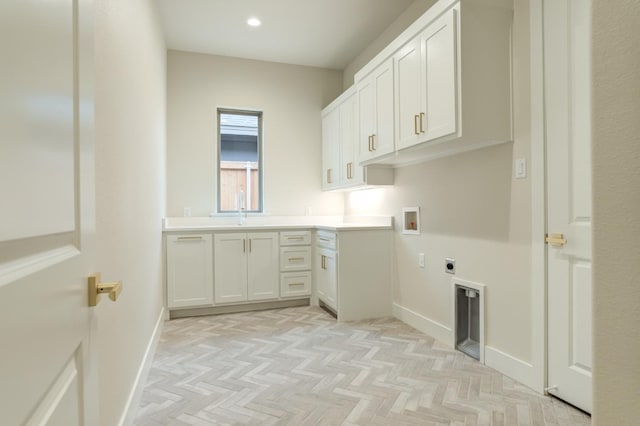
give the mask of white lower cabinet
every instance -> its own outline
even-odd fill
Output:
[[[317,230],[315,238],[315,249],[314,268],[317,300],[333,310],[339,321],[350,321],[389,316],[392,312],[391,276],[392,240],[392,230],[341,230],[336,232]]]
[[[318,248],[316,252],[315,263],[314,267],[316,272],[317,293],[319,300],[326,304],[336,312],[338,308],[337,273],[337,259],[335,251],[327,248]]]
[[[280,294],[282,298],[304,297],[308,297],[311,293],[312,274],[311,271],[300,271],[298,272],[289,272],[281,273],[280,290]]]
[[[311,231],[307,230],[297,230],[295,231],[286,231],[280,232],[280,297],[284,299],[307,297],[311,296],[312,278],[312,264]]]
[[[277,299],[279,295],[279,238],[276,232],[258,232],[254,233],[220,233],[214,235],[215,267],[215,304]]]
[[[166,240],[166,263],[167,307],[172,308],[181,308],[205,306],[213,305],[213,273],[212,234],[186,234],[184,235],[167,235]]]

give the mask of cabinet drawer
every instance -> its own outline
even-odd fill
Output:
[[[281,274],[280,285],[280,294],[281,298],[305,296],[309,296],[311,293],[311,284],[312,276],[310,271],[303,272],[289,272]]]
[[[311,231],[284,231],[280,233],[280,246],[303,245],[311,245]]]
[[[316,236],[315,242],[316,246],[330,249],[335,250],[337,249],[337,237],[335,233],[326,231],[317,231]]]
[[[308,247],[284,247],[280,248],[280,270],[283,272],[290,271],[311,270],[311,247],[307,246]]]

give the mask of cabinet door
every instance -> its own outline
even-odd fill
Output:
[[[375,109],[375,81],[373,76],[363,80],[357,84],[358,120],[358,141],[360,160],[364,161],[368,160],[374,156],[371,147],[371,138],[374,133]]]
[[[395,55],[394,60],[396,95],[395,101],[396,111],[396,148],[399,149],[414,145],[421,141],[420,118],[422,100],[421,91],[421,38],[418,36],[406,45]]]
[[[254,301],[258,300],[275,299],[279,298],[279,236],[277,232],[271,233],[251,233],[247,234],[248,240],[247,246],[248,252],[248,300]]]
[[[393,58],[391,58],[378,67],[375,73],[374,83],[375,93],[375,113],[374,130],[372,140],[372,148],[373,156],[376,157],[391,153],[395,150],[394,125],[394,89],[393,66]]]
[[[226,303],[247,301],[247,245],[246,234],[242,233],[230,233],[228,234],[217,234],[214,236],[215,248],[215,269],[215,303]]]
[[[213,304],[213,271],[212,242],[211,235],[168,235],[166,251],[167,273],[167,304],[168,308],[203,306],[209,306]]]
[[[335,108],[323,116],[322,123],[323,140],[322,145],[322,160],[323,166],[322,189],[331,189],[337,187],[340,182],[340,165],[339,161],[340,151],[339,143],[340,135],[340,115],[339,108]]]
[[[395,147],[394,140],[394,94],[393,59],[391,58],[379,66],[370,76],[358,83],[357,90],[358,130],[359,161],[366,161],[393,152]]]
[[[342,186],[351,186],[364,183],[364,173],[363,168],[359,165],[357,143],[358,145],[357,135],[356,96],[354,95],[344,101],[340,108],[340,135],[341,165],[341,182]]]
[[[317,249],[316,264],[317,291],[319,299],[335,310],[337,310],[338,305],[337,298],[337,260],[335,251],[326,249]]]
[[[422,61],[423,70],[421,74],[424,100],[421,111],[422,117],[421,130],[424,134],[423,140],[427,141],[448,135],[456,132],[457,103],[456,90],[457,83],[456,66],[456,47],[455,10],[451,10],[429,26],[422,34]]]

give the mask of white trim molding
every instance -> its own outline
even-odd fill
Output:
[[[158,317],[153,332],[146,349],[142,362],[130,393],[121,418],[118,424],[121,426],[132,426],[135,419],[142,395],[143,390],[147,380],[148,376],[162,331],[163,326],[165,319],[165,309],[163,306]]]
[[[531,342],[533,373],[531,388],[540,393],[545,393],[547,371],[546,358],[547,349],[546,344],[547,319],[546,266],[546,248],[544,242],[544,237],[546,230],[546,203],[545,130],[544,83],[543,9],[543,0],[530,0],[530,9],[531,113],[531,180],[532,204],[531,285],[531,317],[532,329]]]
[[[392,313],[394,317],[424,333],[449,346],[451,346],[452,338],[452,329],[445,326],[418,313],[412,310],[393,302]]]
[[[514,357],[508,354],[490,346],[485,346],[485,365],[494,369],[524,385],[533,389],[535,384],[535,369],[531,364]]]

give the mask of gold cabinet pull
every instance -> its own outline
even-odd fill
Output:
[[[287,239],[290,240],[304,240],[304,237],[302,236],[288,236]]]
[[[414,116],[414,132],[417,136],[418,135],[420,134],[418,130],[418,125],[419,115],[417,114],[415,115]]]
[[[372,135],[369,135],[368,138],[368,151],[371,152],[372,150]]]
[[[252,250],[252,239],[249,239],[249,252],[253,251]]]
[[[296,283],[289,283],[289,286],[303,286],[306,284],[302,282],[298,282]]]
[[[243,239],[243,253],[247,252],[246,251],[246,239]]]
[[[180,241],[191,241],[202,240],[202,236],[180,236],[182,237],[177,237],[177,240]]]
[[[376,134],[372,134],[371,137],[371,143],[372,151],[375,151],[377,149],[376,146]]]
[[[420,125],[420,133],[424,133],[425,132],[423,126],[423,117],[425,117],[425,113],[421,112],[420,115],[420,121],[419,119]]]
[[[331,174],[332,169],[327,169],[327,183],[332,183],[332,172]]]
[[[567,240],[565,239],[563,234],[559,233],[553,233],[545,236],[545,242],[550,245],[556,247],[560,247],[564,246],[567,242]]]
[[[353,178],[352,173],[352,162],[348,162],[350,163],[347,163],[347,179],[351,179]]]
[[[303,261],[306,259],[303,257],[291,257],[290,259],[289,257],[289,262]]]
[[[122,291],[122,281],[102,283],[100,273],[96,273],[88,276],[88,306],[95,306],[99,303],[101,294],[107,294],[112,301],[116,301]]]

